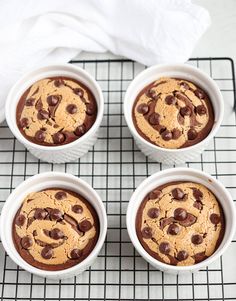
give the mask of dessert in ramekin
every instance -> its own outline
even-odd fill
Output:
[[[142,182],[135,191],[130,200],[127,211],[127,229],[132,242],[139,253],[150,263],[158,269],[171,273],[180,273],[188,271],[194,272],[206,266],[218,258],[227,248],[232,240],[235,229],[235,209],[231,196],[221,183],[203,172],[187,168],[175,168],[159,172],[151,176]]]
[[[126,92],[124,103],[124,112],[127,124],[139,147],[144,153],[152,159],[167,164],[178,164],[192,159],[202,152],[210,139],[215,135],[223,119],[223,111],[224,107],[221,93],[215,82],[207,75],[198,69],[189,65],[159,65],[151,67],[141,72],[131,83]]]
[[[98,128],[102,120],[104,103],[101,89],[94,79],[83,69],[70,64],[63,64],[61,65],[53,65],[40,68],[25,75],[14,85],[9,94],[6,103],[6,120],[11,130],[18,140],[24,144],[34,156],[45,161],[56,163],[62,163],[74,160],[80,157],[84,154],[92,147],[96,140]]]
[[[80,273],[90,266],[97,256],[104,242],[107,228],[107,219],[105,210],[102,202],[99,196],[87,183],[76,177],[68,174],[56,172],[47,172],[32,177],[25,181],[16,188],[9,197],[4,205],[1,216],[1,237],[4,248],[10,257],[20,266],[24,269],[39,276],[55,279],[61,279],[73,276]]]

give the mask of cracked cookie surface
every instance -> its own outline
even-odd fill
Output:
[[[163,77],[147,86],[140,92],[135,101],[132,114],[135,127],[139,134],[145,139],[153,144],[163,148],[174,149],[187,147],[197,143],[207,137],[211,130],[214,122],[214,114],[211,102],[206,92],[201,89],[191,82],[186,80],[173,78],[165,78]]]
[[[14,243],[17,250],[23,259],[31,265],[44,270],[62,270],[70,267],[84,260],[91,252],[95,246],[99,235],[99,220],[96,212],[89,202],[80,195],[72,191],[55,188],[51,188],[43,191],[30,193],[24,200],[14,219],[12,229]]]
[[[136,231],[140,242],[146,251],[152,256],[158,260],[171,265],[186,266],[193,265],[204,260],[213,254],[220,244],[223,238],[225,226],[224,214],[216,198],[210,190],[201,184],[189,182],[173,182],[158,187],[147,195],[142,202],[138,210],[136,218]]]
[[[89,89],[84,85],[78,81],[71,78],[63,77],[53,77],[39,80],[32,85],[21,97],[17,106],[16,119],[18,127],[23,135],[32,142],[37,144],[51,146],[56,146],[70,143],[84,135],[92,126],[96,120],[97,112],[97,106],[95,98]]]

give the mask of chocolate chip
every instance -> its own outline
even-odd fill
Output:
[[[177,235],[178,234],[180,230],[179,226],[174,223],[172,224],[168,227],[168,228],[167,232],[172,235]]]
[[[163,140],[168,141],[172,139],[172,133],[170,131],[166,130],[165,131],[161,133],[161,136]]]
[[[39,142],[43,142],[44,141],[46,136],[44,131],[40,130],[38,130],[35,134],[35,139]]]
[[[153,113],[149,116],[148,120],[151,125],[158,125],[160,120],[160,115],[157,113]]]
[[[185,227],[188,227],[194,224],[196,221],[197,220],[196,216],[193,215],[189,213],[187,213],[187,215],[186,219],[182,220],[184,221],[179,221],[179,224]]]
[[[82,221],[78,226],[78,227],[80,231],[85,232],[89,231],[92,227],[92,226],[91,222],[85,219],[85,220]]]
[[[49,118],[49,112],[45,110],[39,110],[37,116],[38,119],[41,120],[45,120]]]
[[[42,249],[41,253],[41,256],[45,259],[50,259],[53,255],[53,250],[51,246],[46,246]]]
[[[82,255],[82,250],[75,248],[77,249],[73,249],[70,254],[70,255],[72,259],[79,259]]]
[[[180,261],[186,260],[188,257],[189,256],[187,251],[183,250],[181,251],[179,251],[177,255],[177,259]]]
[[[201,99],[205,98],[205,94],[202,90],[198,89],[197,88],[194,92],[194,93],[197,97]]]
[[[54,85],[57,87],[59,87],[65,84],[63,80],[59,78],[60,79],[56,79],[54,82]]]
[[[182,82],[181,81],[180,86],[187,90],[190,88],[188,84],[186,82]]]
[[[51,220],[55,220],[57,221],[61,220],[63,216],[62,212],[58,209],[52,209],[49,214],[51,219]]]
[[[182,221],[184,221],[187,217],[187,211],[183,208],[177,208],[176,210],[175,208],[174,215],[175,220]]]
[[[150,89],[149,89],[146,94],[148,97],[154,99],[152,100],[157,100],[158,96],[157,96],[155,91]]]
[[[198,201],[202,200],[203,196],[202,190],[201,192],[199,189],[193,188],[192,187],[193,193],[194,198]]]
[[[83,124],[79,126],[78,126],[75,131],[76,136],[80,137],[84,135],[86,132],[86,128],[84,124]]]
[[[27,106],[33,106],[34,105],[35,99],[33,98],[28,98],[30,99],[26,99],[25,104]]]
[[[64,142],[66,138],[65,139],[65,135],[61,132],[56,132],[58,133],[53,134],[52,139],[53,137],[53,142],[56,144],[60,144]]]
[[[73,92],[77,95],[81,97],[83,97],[84,93],[84,91],[80,88],[76,88],[72,90],[74,91]]]
[[[51,238],[56,240],[60,239],[64,237],[64,233],[59,229],[57,228],[55,228],[50,231],[50,236]]]
[[[83,212],[83,207],[80,205],[76,204],[72,206],[72,211],[75,213],[79,214]]]
[[[57,95],[50,95],[47,97],[47,101],[49,105],[49,106],[53,106],[57,105],[58,101],[59,103],[60,97]]]
[[[219,215],[218,214],[212,213],[210,216],[210,220],[213,224],[218,225],[216,224],[220,223],[221,219]]]
[[[162,229],[162,231],[165,227],[173,222],[174,222],[174,218],[172,217],[168,217],[170,218],[164,218],[160,219],[159,225],[160,223],[160,229]]]
[[[172,139],[176,140],[180,137],[182,133],[179,129],[176,128],[172,130]]]
[[[149,199],[155,199],[159,198],[162,192],[159,190],[158,189],[151,191],[149,194]]]
[[[159,209],[154,207],[155,208],[150,208],[147,213],[148,216],[153,219],[158,217],[160,213],[160,210]]]
[[[152,228],[148,227],[144,227],[141,232],[143,237],[143,238],[148,239],[150,239],[152,236]]]
[[[24,215],[22,214],[21,214],[17,216],[15,220],[15,224],[18,226],[23,226],[25,222],[26,219]]]
[[[156,128],[157,130],[161,135],[166,129],[167,128],[161,125],[157,125]]]
[[[170,105],[174,105],[176,102],[176,100],[174,96],[170,95],[166,96],[165,100],[166,104]]]
[[[23,128],[30,126],[29,125],[29,119],[27,118],[22,118],[19,123],[20,127]]]
[[[144,104],[140,104],[137,108],[138,113],[145,115],[146,114],[149,112],[149,106],[147,104],[143,103]]]
[[[197,234],[196,234],[192,236],[191,240],[193,244],[198,245],[202,243],[203,241],[203,237],[201,235]]]
[[[196,107],[196,113],[200,115],[202,115],[206,114],[206,109],[204,105],[200,105]]]
[[[195,260],[195,264],[200,262],[206,259],[207,257],[205,254],[205,252],[202,252],[198,253],[192,256]]]
[[[37,208],[34,213],[34,218],[37,219],[42,220],[46,218],[48,214],[49,213],[45,210],[41,208]]]
[[[95,114],[96,109],[93,104],[86,104],[86,112],[88,115],[92,115]]]
[[[193,140],[197,138],[198,134],[196,130],[194,129],[189,129],[188,134],[187,132],[188,138],[189,140]]]
[[[180,110],[180,114],[184,117],[185,116],[191,116],[192,112],[191,108],[187,106],[184,107],[183,106]]]
[[[67,193],[63,191],[59,191],[55,194],[55,198],[58,200],[62,200],[66,198],[67,197]]]
[[[69,114],[75,114],[77,111],[77,106],[74,104],[71,104],[67,105],[66,109]]]
[[[183,199],[185,195],[182,189],[178,188],[176,188],[172,190],[172,196],[175,197],[173,198],[177,200],[181,200]]]
[[[159,251],[163,254],[168,254],[170,251],[170,246],[168,242],[162,242],[159,246]]]
[[[25,249],[29,249],[33,244],[33,240],[30,238],[32,237],[26,236],[22,238],[21,241],[21,246]]]
[[[202,210],[203,206],[202,202],[200,201],[195,201],[193,204],[193,206],[199,210]]]

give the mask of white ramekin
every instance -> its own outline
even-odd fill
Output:
[[[93,77],[88,72],[77,66],[67,63],[69,64],[49,65],[36,69],[22,76],[11,89],[6,100],[5,111],[6,120],[10,129],[16,138],[36,157],[44,161],[55,163],[63,163],[72,161],[84,155],[95,144],[97,137],[98,129],[102,121],[104,106],[104,101],[102,92],[100,87]],[[81,82],[91,90],[96,100],[98,109],[96,121],[90,129],[80,138],[68,144],[57,146],[45,146],[36,144],[26,139],[21,133],[16,123],[16,108],[19,100],[23,93],[34,83],[40,79],[54,76],[64,76],[73,78]]]
[[[206,173],[190,168],[172,168],[159,172],[158,172],[147,178],[139,185],[133,194],[129,202],[127,210],[126,221],[129,236],[134,246],[141,256],[155,268],[162,271],[173,274],[180,274],[188,272],[195,272],[207,266],[220,257],[226,250],[230,244],[234,234],[236,225],[236,215],[234,203],[229,193],[221,183]],[[189,266],[174,266],[163,263],[151,256],[142,246],[137,236],[135,225],[137,211],[142,201],[149,192],[159,186],[174,181],[188,181],[202,184],[211,190],[215,195],[220,203],[224,212],[226,224],[224,237],[218,249],[214,253],[214,254],[205,260],[197,264]]]
[[[224,104],[222,95],[217,85],[211,77],[195,67],[185,64],[170,64],[166,65],[157,65],[146,69],[136,76],[127,89],[124,100],[124,113],[127,124],[135,140],[137,145],[144,154],[154,160],[166,164],[180,164],[193,159],[197,156],[202,153],[211,139],[215,135],[219,128],[223,119],[224,109]],[[193,82],[207,92],[211,100],[213,106],[215,117],[213,128],[206,138],[198,143],[189,147],[178,149],[172,149],[162,148],[151,143],[144,139],[137,131],[134,125],[132,117],[132,110],[134,102],[137,96],[142,89],[149,84],[160,78],[161,77],[169,77],[185,79]]]
[[[23,269],[33,274],[51,279],[62,279],[72,277],[82,272],[90,266],[96,258],[102,247],[106,236],[107,228],[107,218],[105,209],[101,199],[94,189],[91,186],[81,179],[69,174],[58,172],[46,172],[34,176],[21,183],[10,195],[3,206],[0,223],[0,234],[3,246],[12,260]],[[99,238],[95,247],[89,255],[80,263],[68,269],[57,271],[47,271],[39,269],[30,265],[20,256],[15,247],[12,236],[12,225],[15,214],[21,205],[23,200],[30,192],[39,191],[51,187],[56,187],[68,189],[80,194],[88,200],[97,212],[99,220],[100,228]]]

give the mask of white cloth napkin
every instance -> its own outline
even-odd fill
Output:
[[[42,0],[38,1],[32,0],[2,0],[0,11],[0,123],[4,118],[4,105],[7,94],[10,88],[19,77],[27,70],[43,64],[67,62],[82,51],[97,52],[104,52],[108,51],[134,60],[147,65],[175,62],[184,62],[189,58],[196,43],[211,22],[208,12],[204,9],[191,3],[191,0]]]

